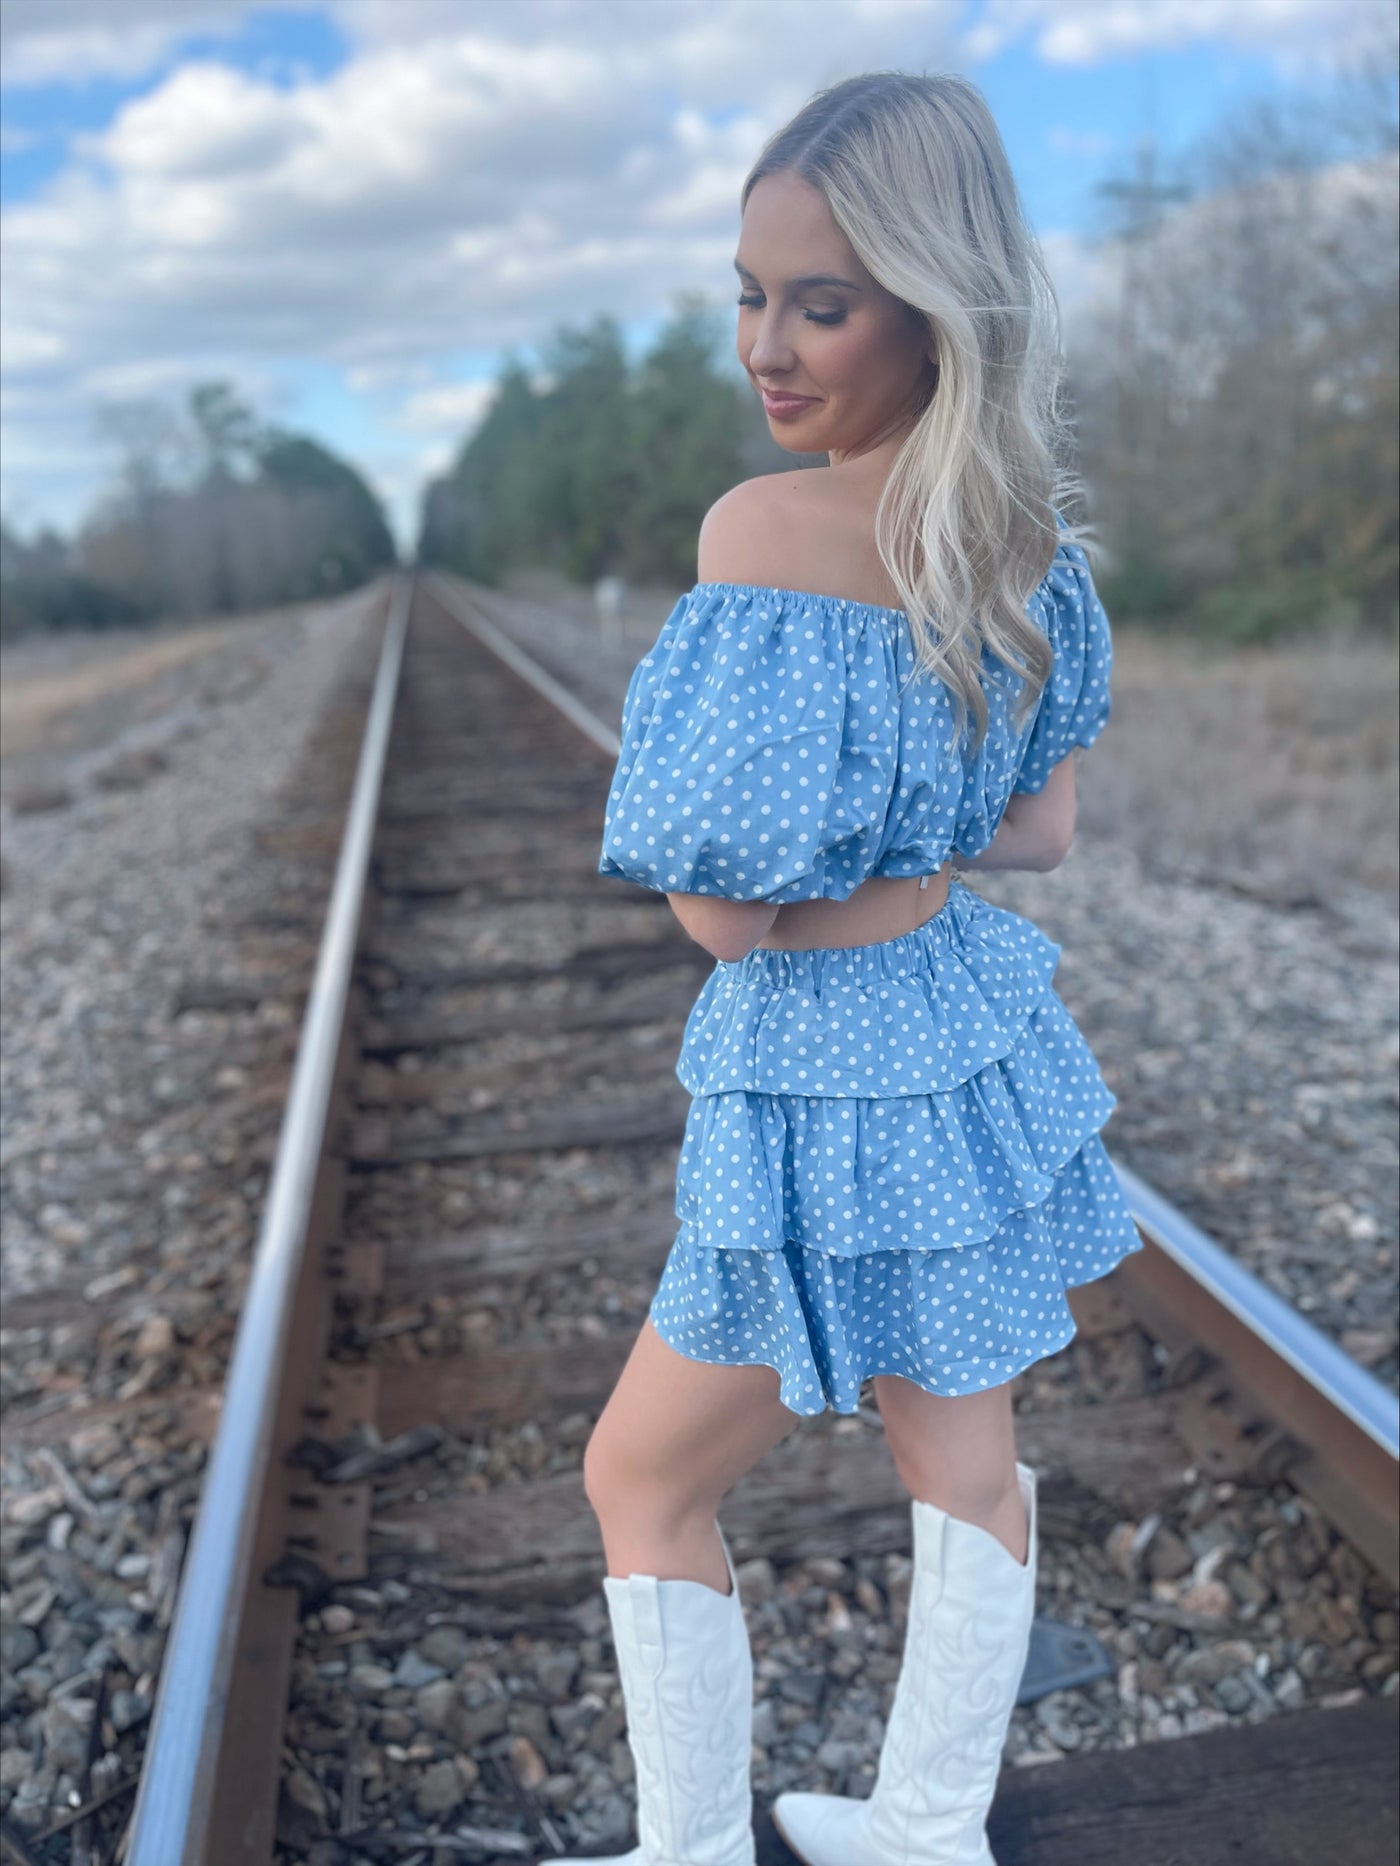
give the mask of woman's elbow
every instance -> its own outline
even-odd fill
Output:
[[[707,939],[700,942],[704,947],[716,960],[727,963],[735,963],[746,957],[758,942],[757,937],[750,940],[722,940],[716,941]]]
[[[1049,844],[1038,850],[1028,865],[1036,872],[1048,873],[1059,867],[1067,857],[1072,839]]]
[[[1048,873],[1063,863],[1072,848],[1076,828],[1077,804],[1070,767],[1067,760],[1063,770],[1057,770],[1041,792],[1012,799],[1017,806],[1014,816],[1008,808],[1005,826],[1018,846],[1014,865]]]
[[[1076,825],[1072,810],[1067,819],[1053,826],[1046,836],[1041,869],[1047,873],[1060,866],[1068,857],[1074,842]]]
[[[1031,848],[1028,852],[1028,866],[1039,872],[1051,872],[1065,861],[1073,845],[1075,830],[1074,817],[1072,812],[1066,817],[1037,824]]]
[[[718,928],[708,929],[700,942],[717,960],[733,964],[748,956],[770,929],[771,924],[756,924],[751,917],[745,924],[730,923]]]
[[[1051,871],[1063,863],[1073,845],[1077,819],[1077,794],[1074,756],[1067,756],[1056,765],[1039,791],[1014,795],[1007,809],[1005,821],[1021,846],[1021,859],[1016,863],[1043,872]]]
[[[733,963],[747,956],[770,929],[777,912],[777,908],[763,908],[757,903],[737,904],[713,898],[671,893],[668,898],[677,916],[688,935],[717,960]]]

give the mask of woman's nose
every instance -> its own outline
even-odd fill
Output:
[[[749,356],[749,364],[752,371],[759,374],[778,373],[791,367],[794,360],[790,344],[783,336],[777,321],[772,315],[761,317]]]

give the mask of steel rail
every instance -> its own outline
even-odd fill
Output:
[[[412,577],[400,573],[391,589],[385,631],[318,956],[215,1437],[167,1642],[126,1856],[130,1866],[196,1866],[208,1842],[217,1760],[222,1743],[242,1604],[250,1582],[259,1499],[268,1479],[278,1390],[287,1350],[319,1162],[325,1141],[412,595]]]
[[[1138,1175],[1115,1160],[1114,1165],[1137,1224],[1149,1247],[1120,1265],[1125,1298],[1151,1333],[1183,1333],[1219,1357],[1230,1381],[1292,1440],[1284,1476],[1306,1494],[1393,1586],[1400,1585],[1400,1398],[1226,1251]]]
[[[457,590],[441,573],[427,572],[425,581],[449,615],[478,639],[572,722],[583,735],[608,756],[615,758],[621,750],[620,736],[489,618],[478,599]],[[468,613],[463,606],[469,599],[475,613]]]
[[[1138,1226],[1223,1308],[1239,1320],[1280,1360],[1302,1376],[1336,1412],[1392,1459],[1400,1459],[1400,1398],[1242,1265],[1138,1175],[1115,1160],[1115,1167]]]

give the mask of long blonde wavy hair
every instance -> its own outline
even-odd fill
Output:
[[[960,76],[878,72],[850,78],[817,93],[766,145],[742,187],[741,210],[758,179],[776,172],[795,172],[822,193],[836,222],[876,282],[923,316],[938,346],[932,391],[895,459],[876,511],[876,545],[909,617],[919,668],[944,681],[954,696],[960,733],[972,715],[974,750],[987,729],[983,646],[1025,681],[1015,713],[1023,724],[1054,664],[1051,645],[1026,614],[1026,602],[1045,575],[1059,541],[1085,539],[1082,528],[1057,525],[1057,510],[1078,498],[1082,482],[1071,468],[1070,423],[1063,406],[1059,306],[1038,241],[1029,227],[997,127],[979,89]]]

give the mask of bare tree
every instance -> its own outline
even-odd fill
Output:
[[[1124,560],[1120,602],[1191,617],[1206,628],[1260,635],[1281,627],[1394,627],[1396,546],[1397,269],[1394,233],[1398,192],[1393,114],[1375,102],[1367,117],[1353,100],[1387,95],[1370,70],[1356,64],[1333,82],[1315,111],[1265,100],[1239,110],[1189,152],[1171,186],[1157,183],[1150,167],[1117,189],[1128,217],[1101,254],[1116,289],[1070,347],[1086,473],[1097,489],[1104,528]]]

